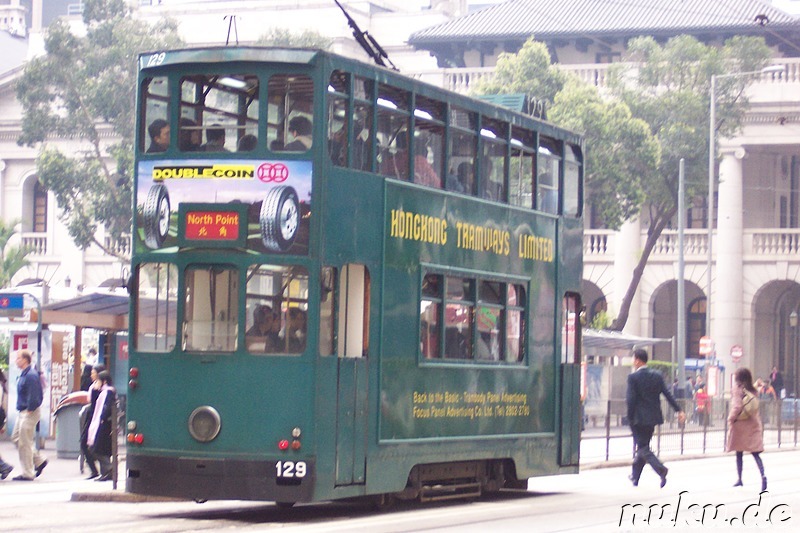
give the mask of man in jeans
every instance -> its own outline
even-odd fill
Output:
[[[17,355],[16,363],[21,372],[17,387],[17,409],[19,413],[12,436],[12,441],[17,445],[22,470],[22,474],[12,478],[16,481],[31,481],[40,475],[47,464],[47,460],[39,454],[35,447],[35,429],[41,415],[40,409],[43,399],[43,391],[39,372],[31,366],[31,353],[27,350],[20,350]]]

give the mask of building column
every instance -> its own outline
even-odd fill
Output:
[[[743,161],[746,152],[741,146],[722,150],[722,159],[719,166],[718,208],[716,240],[713,244],[716,250],[716,277],[712,288],[713,298],[711,302],[712,324],[711,334],[716,344],[716,356],[725,367],[728,377],[735,369],[730,356],[730,350],[733,345],[744,345],[744,335],[742,329],[743,309]],[[730,382],[726,379],[725,390]]]
[[[613,295],[608,297],[609,313],[614,319],[618,316],[621,302],[631,281],[632,275],[641,254],[642,246],[641,224],[638,218],[624,222],[616,237],[614,259],[614,276]],[[638,289],[631,303],[629,315],[624,332],[634,335],[640,335],[640,299],[641,290]]]

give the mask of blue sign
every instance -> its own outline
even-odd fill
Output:
[[[20,294],[4,294],[0,293],[0,316],[22,316],[24,307],[24,295]]]

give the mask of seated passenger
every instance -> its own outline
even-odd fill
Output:
[[[306,346],[306,329],[307,323],[305,311],[298,308],[290,308],[288,315],[287,333],[289,352],[294,353],[299,353],[304,351]]]
[[[289,133],[295,138],[283,148],[286,151],[298,151],[296,152],[306,151],[311,148],[312,142],[311,133],[312,135],[312,122],[307,118],[303,116],[296,116],[289,121],[288,129]]]
[[[275,344],[275,337],[273,334],[273,321],[274,317],[271,306],[266,305],[257,305],[253,312],[253,325],[246,331],[246,343],[249,350],[260,352],[271,352],[278,351],[279,347]]]
[[[441,188],[441,180],[438,174],[427,159],[428,149],[427,145],[423,137],[417,137],[415,140],[414,178],[414,183],[437,188]]]
[[[151,141],[149,148],[147,149],[147,153],[156,153],[166,151],[169,146],[170,138],[170,127],[168,122],[163,119],[155,119],[148,127],[148,131]]]
[[[207,142],[202,147],[202,151],[209,152],[224,152],[228,151],[225,147],[225,140],[226,136],[225,129],[219,124],[213,124],[206,132]]]
[[[257,147],[258,139],[255,135],[251,134],[245,134],[239,139],[237,147],[237,152],[249,152],[253,150]]]
[[[190,152],[199,151],[201,146],[201,132],[197,127],[196,122],[188,118],[183,117],[179,121],[180,128],[179,132],[178,141],[179,150],[186,152]]]

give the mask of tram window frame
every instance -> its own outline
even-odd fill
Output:
[[[379,148],[376,154],[378,173],[384,176],[409,182],[409,171],[411,164],[412,151],[409,145],[410,140],[411,120],[410,103],[411,93],[396,87],[385,84],[379,84],[376,102],[377,114],[377,122],[376,139]]]
[[[188,74],[180,79],[179,86],[181,122],[178,148],[183,152],[213,152],[222,153],[239,151],[239,142],[246,134],[258,138],[259,125],[260,81],[257,75],[250,73],[209,73]],[[191,142],[186,142],[187,137],[183,131],[200,131],[200,147]],[[224,144],[220,145],[209,139],[209,134],[214,133],[218,135],[221,130],[224,137]],[[185,123],[186,119],[192,121],[194,125]],[[232,131],[235,135],[228,135],[228,131]],[[202,142],[205,133],[206,143]]]
[[[560,211],[560,184],[563,157],[561,142],[544,136],[540,136],[537,152],[536,201],[536,209],[546,213],[558,215]]]
[[[182,348],[184,352],[195,353],[205,353],[210,352],[232,354],[238,349],[239,304],[239,270],[235,265],[223,264],[192,264],[185,267],[183,274],[184,280],[182,339]],[[203,316],[202,312],[210,313],[210,320],[195,319],[196,315]],[[200,274],[207,271],[208,276],[206,284]],[[219,310],[216,308],[217,298],[221,298],[222,304]],[[204,298],[204,288],[208,288],[208,302]],[[222,333],[216,334],[218,328],[222,328]],[[224,278],[227,277],[227,291]]]
[[[447,190],[473,196],[476,194],[476,174],[478,145],[477,124],[477,114],[451,106],[449,114],[449,130],[450,146],[448,163],[449,167],[446,186]]]
[[[576,218],[581,217],[582,201],[581,178],[583,166],[582,163],[582,154],[578,146],[570,145],[565,146],[564,171],[564,178],[562,199],[563,205],[562,212],[564,216]]]
[[[333,164],[340,167],[347,167],[351,165],[349,150],[351,136],[350,131],[351,127],[350,122],[351,109],[350,88],[350,73],[336,70],[331,73],[327,90],[327,139],[329,156]]]
[[[479,182],[479,197],[497,202],[507,202],[508,148],[508,142],[509,124],[502,121],[481,117],[480,144],[480,151],[481,157]]]
[[[269,150],[274,153],[279,153],[282,157],[287,154],[303,155],[313,148],[314,115],[315,89],[315,82],[309,74],[301,72],[284,72],[271,73],[267,81],[266,142]],[[292,138],[289,129],[290,122],[299,116],[311,122],[311,131],[305,140],[311,144],[305,146],[301,137],[306,137],[303,133],[296,138]],[[304,145],[303,149],[293,149],[299,145]],[[293,145],[291,149],[286,148]]]
[[[424,96],[416,95],[414,102],[414,147],[414,182],[420,184],[439,189],[443,188],[443,176],[445,176],[445,131],[446,107],[444,103]]]
[[[509,181],[508,194],[509,204],[532,209],[534,204],[534,194],[536,179],[536,156],[537,150],[536,135],[534,131],[516,127],[512,127],[512,134],[510,144],[511,152],[509,166]]]
[[[149,132],[149,127],[157,120],[165,120],[169,126],[170,118],[170,83],[167,76],[146,77],[142,82],[140,89],[141,93],[141,113],[144,117],[140,121],[139,142],[138,144],[140,152],[147,154],[164,152],[166,150],[152,150],[152,139]],[[151,91],[151,88],[163,86],[163,94],[160,92]],[[171,148],[172,143],[170,130],[170,140],[169,145]]]
[[[309,326],[308,311],[310,278],[308,270],[302,265],[287,265],[260,263],[248,266],[246,277],[246,288],[245,309],[246,325],[244,338],[246,351],[250,354],[260,356],[299,356],[306,352]],[[270,335],[251,334],[254,317],[259,305],[269,305],[272,313],[272,322],[273,330]],[[299,321],[304,318],[305,331],[300,332],[291,330],[299,326]]]
[[[433,271],[423,273],[421,280],[419,315],[419,361],[455,362],[460,361],[481,364],[521,364],[525,357],[525,343],[527,327],[527,288],[523,283],[494,276],[480,276],[445,274]],[[446,323],[457,315],[466,318],[466,326],[459,327]],[[482,332],[481,320],[494,327],[490,331]]]
[[[561,364],[581,364],[581,338],[582,328],[581,319],[582,307],[580,295],[576,293],[568,292],[563,296],[562,321],[562,337],[561,360]],[[570,320],[572,321],[573,328],[570,332]]]
[[[133,346],[138,352],[161,353],[173,352],[177,342],[178,278],[178,266],[172,263],[162,262],[145,262],[136,266],[132,286],[136,288],[134,295],[134,304],[136,321],[134,325]]]

